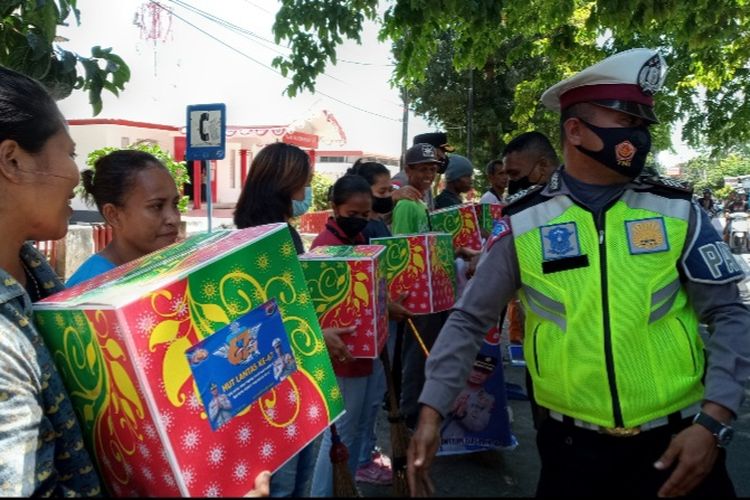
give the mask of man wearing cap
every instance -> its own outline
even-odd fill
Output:
[[[233,416],[231,412],[232,408],[231,403],[227,395],[219,392],[219,386],[215,383],[211,383],[210,386],[211,398],[208,409],[208,416],[213,421],[216,428],[220,427],[225,423],[229,421]]]
[[[495,397],[484,389],[484,385],[491,376],[497,365],[498,361],[495,357],[478,354],[468,378],[466,386],[461,392],[453,404],[449,417],[444,424],[441,437],[445,451],[453,449],[463,449],[465,445],[462,441],[467,431],[473,433],[480,432],[486,428],[491,418],[495,401]]]
[[[429,144],[434,147],[438,162],[437,167],[436,174],[442,174],[446,171],[449,161],[447,154],[449,152],[453,152],[454,148],[447,142],[447,134],[443,132],[435,132],[415,135],[413,139],[413,146],[420,144]],[[391,180],[395,188],[402,188],[408,185],[408,179],[405,169],[396,174]],[[434,201],[431,189],[427,189],[423,195],[423,199],[428,208],[431,210],[435,208]],[[408,164],[408,159],[404,162]]]
[[[539,496],[562,495],[595,496],[614,491],[625,496],[735,495],[725,467],[725,449],[732,437],[731,424],[743,402],[745,381],[750,377],[750,311],[741,303],[736,284],[743,276],[730,252],[687,189],[671,181],[639,175],[651,146],[648,126],[656,122],[652,97],[664,81],[665,63],[657,51],[635,49],[614,55],[549,88],[541,98],[546,107],[560,111],[564,161],[545,187],[537,187],[508,205],[472,279],[447,322],[428,358],[419,424],[409,450],[409,479],[413,495],[432,490],[428,470],[439,441],[439,425],[462,386],[486,331],[492,326],[501,308],[517,289],[526,310],[524,349],[537,403],[549,413],[539,426],[537,440],[542,465],[537,492]],[[710,334],[705,346],[698,330],[699,323],[707,323]]]
[[[462,204],[461,194],[470,191],[472,187],[473,167],[469,159],[461,155],[453,154],[450,159],[449,164],[445,172],[445,177],[446,185],[444,189],[435,199],[435,208],[440,209]]]

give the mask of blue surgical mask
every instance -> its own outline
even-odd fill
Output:
[[[305,186],[305,195],[303,200],[292,200],[293,207],[293,217],[298,217],[302,215],[308,211],[312,203],[312,186]]]

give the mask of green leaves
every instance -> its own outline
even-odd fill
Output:
[[[76,23],[80,23],[80,14],[76,6],[76,0],[0,0],[0,64],[39,80],[45,85],[56,99],[64,99],[76,88],[89,92],[89,100],[95,115],[101,111],[102,105],[101,93],[103,89],[118,95],[130,78],[130,71],[126,63],[109,49],[94,46],[90,58],[66,50],[55,43],[57,26],[66,25],[71,14]]]
[[[274,66],[293,79],[286,92],[291,96],[302,90],[314,90],[315,81],[328,64],[336,62],[336,48],[344,38],[358,40],[365,19],[375,19],[381,23],[380,39],[393,41],[396,64],[391,83],[408,89],[417,112],[450,131],[452,143],[461,143],[465,134],[468,70],[475,69],[474,143],[486,160],[498,153],[506,141],[520,132],[537,129],[557,139],[556,115],[543,109],[538,101],[545,88],[606,56],[635,46],[660,48],[670,68],[665,88],[657,97],[656,111],[663,124],[655,132],[655,150],[670,147],[670,127],[676,120],[684,120],[684,139],[694,147],[705,146],[716,152],[750,140],[750,102],[745,91],[750,85],[750,8],[747,0],[729,0],[681,2],[673,0],[391,0],[379,9],[378,0],[283,0],[273,28],[277,42],[288,41],[292,54],[275,59]]]

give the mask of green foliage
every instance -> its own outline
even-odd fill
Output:
[[[169,152],[165,151],[157,144],[146,141],[141,141],[130,145],[127,149],[137,150],[149,153],[155,157],[168,169],[174,180],[179,192],[183,194],[178,205],[180,213],[186,213],[189,200],[188,196],[184,196],[183,189],[184,184],[190,183],[189,176],[185,162],[178,162],[173,159]],[[94,169],[97,160],[115,151],[121,150],[123,148],[105,147],[92,151],[87,158],[86,163],[89,168]],[[76,195],[83,196],[85,192],[81,184],[76,189]]]
[[[733,0],[680,2],[673,0],[448,0],[391,0],[382,11],[377,0],[282,0],[274,27],[277,40],[290,43],[291,56],[278,58],[273,64],[294,77],[286,92],[292,95],[303,89],[313,90],[316,79],[329,63],[336,63],[336,49],[344,37],[359,41],[363,19],[373,19],[381,24],[380,38],[395,42],[393,83],[413,92],[440,73],[431,67],[438,57],[455,75],[445,73],[446,90],[461,95],[461,89],[450,84],[465,78],[467,69],[475,69],[477,98],[499,83],[500,94],[487,117],[474,115],[480,132],[489,128],[494,115],[501,140],[527,130],[539,130],[555,137],[555,114],[543,109],[538,99],[547,87],[606,56],[635,46],[660,48],[670,68],[665,88],[657,97],[656,112],[663,124],[654,129],[655,149],[668,148],[671,124],[684,118],[683,138],[693,147],[706,147],[716,153],[750,141],[750,102],[746,90],[750,84],[750,9],[746,0]],[[444,120],[446,102],[423,105],[422,110],[436,109],[429,117],[436,123]],[[453,126],[455,119],[448,115],[446,125]],[[456,115],[465,110],[465,104],[456,108]],[[486,146],[496,151],[499,144]]]
[[[682,178],[694,185],[694,192],[700,193],[703,189],[708,188],[715,193],[719,190],[725,187],[730,190],[729,186],[725,186],[724,177],[735,177],[745,175],[750,175],[750,154],[745,154],[735,152],[724,155],[713,157],[707,154],[703,154],[687,162],[682,168]]]
[[[80,13],[76,6],[77,0],[0,0],[0,64],[41,81],[48,89],[55,99],[60,100],[70,95],[74,89],[87,91],[94,115],[99,114],[102,108],[101,92],[104,88],[117,96],[130,78],[130,70],[126,63],[109,48],[93,47],[89,57],[71,52],[56,44],[58,26],[67,25],[71,15],[76,23],[80,24]]]
[[[315,173],[312,180],[311,185],[313,192],[313,202],[311,207],[311,211],[321,211],[330,209],[328,198],[329,191],[333,183],[327,176]]]

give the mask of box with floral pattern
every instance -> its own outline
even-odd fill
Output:
[[[480,229],[487,231],[487,233],[491,233],[495,222],[500,220],[502,217],[502,209],[504,205],[492,203],[479,203],[474,205],[476,212]]]
[[[264,469],[274,471],[321,433],[343,410],[342,399],[287,224],[274,224],[237,231],[223,231],[197,235],[41,301],[35,305],[35,319],[57,363],[84,429],[86,443],[111,494],[118,496],[242,496],[253,488],[255,476]],[[208,421],[207,402],[201,400],[185,351],[273,298],[277,305],[298,369],[214,431]]]
[[[449,233],[431,233],[404,235],[371,239],[371,244],[384,245],[386,249],[384,254],[386,277],[389,289],[390,300],[394,301],[405,295],[404,307],[415,314],[426,314],[451,309],[456,299],[457,288],[454,261],[453,239]]]
[[[475,250],[480,250],[482,245],[480,232],[475,209],[472,205],[467,204],[465,205],[459,205],[430,212],[429,217],[432,230],[438,232],[443,232],[448,233],[452,236],[454,248],[458,248],[463,247]]]
[[[366,246],[320,246],[299,257],[305,275],[310,294],[322,328],[356,326],[355,332],[342,337],[353,357],[358,358],[374,358],[378,357],[387,339],[388,332],[387,313],[387,284],[385,276],[384,246]]]

